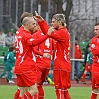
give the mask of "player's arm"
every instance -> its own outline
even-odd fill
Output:
[[[99,56],[99,47],[94,44],[91,44],[92,54],[95,56]]]
[[[40,22],[38,22],[38,23],[43,33],[43,34],[47,34],[49,27],[46,21],[44,20]]]
[[[48,37],[47,33],[46,36],[45,34],[42,38],[38,39],[34,39],[33,36],[30,37],[26,39],[27,46],[28,45],[30,45],[35,46],[40,44],[45,41]]]
[[[92,52],[93,55],[95,56],[99,56],[99,45],[96,44],[94,39],[92,39],[90,45]]]
[[[49,27],[46,21],[35,11],[35,16],[34,17],[38,23],[41,29],[44,34],[48,34],[47,33]]]
[[[14,53],[10,53],[9,57],[14,64],[15,62]]]
[[[64,41],[66,38],[66,33],[65,35],[64,31],[56,31],[52,28],[51,27],[48,31],[48,33],[49,37],[53,38],[55,40],[60,41]],[[51,28],[51,32],[50,30]]]

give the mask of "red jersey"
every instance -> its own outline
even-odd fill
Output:
[[[82,57],[82,53],[79,45],[77,43],[75,46],[75,58],[77,59],[81,59]]]
[[[17,42],[17,38],[20,32],[23,31],[24,27],[22,25],[16,32],[15,39],[15,43],[16,55],[16,60],[19,54],[19,46]]]
[[[15,74],[18,74],[26,72],[35,70],[35,61],[36,59],[35,58],[33,46],[35,46],[41,43],[45,40],[47,39],[48,35],[45,36],[38,40],[34,40],[32,33],[27,31],[23,29],[21,32],[20,30],[20,32],[16,37],[16,42],[18,46],[19,50],[17,60],[16,58],[15,70]]]
[[[92,50],[93,60],[92,68],[92,72],[99,72],[99,37],[95,36],[96,37],[93,37],[91,41],[90,46]]]
[[[38,57],[36,59],[36,63],[38,66],[50,69],[52,56],[52,52],[53,48],[52,49],[53,44],[52,46],[53,42],[52,38],[47,38],[46,41],[45,41],[39,45],[35,47],[39,52],[45,53],[49,53],[51,56],[51,58],[50,59],[46,58],[45,58],[42,56],[38,55]],[[44,35],[41,30],[37,31],[35,34],[35,38],[38,39],[40,39],[43,35],[44,37]]]
[[[55,45],[54,49],[55,53],[54,65],[54,69],[60,69],[66,71],[71,71],[71,65],[69,56],[70,48],[70,35],[67,29],[65,28],[67,27],[62,27],[64,28],[61,28],[51,33],[50,37],[54,39],[55,40],[55,44],[54,47]],[[41,22],[39,22],[39,24],[41,28],[43,33],[46,34],[47,32],[46,33],[46,28],[48,28],[48,26],[45,20]]]

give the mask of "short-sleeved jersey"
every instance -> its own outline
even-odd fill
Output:
[[[38,55],[36,59],[36,64],[41,67],[48,68],[50,68],[51,64],[52,54],[53,46],[53,42],[52,38],[47,38],[44,42],[35,47],[39,52],[45,53],[49,53],[51,56],[51,58],[50,59],[46,58],[45,58],[42,56]],[[35,34],[35,38],[38,39],[39,39],[44,36],[44,35],[41,30],[37,31]]]
[[[93,59],[92,72],[99,72],[99,37],[95,36],[96,37],[93,37],[91,41],[90,46],[92,50]]]
[[[42,38],[38,40],[34,40],[32,33],[27,31],[23,29],[16,37],[16,44],[17,42],[16,46],[17,45],[19,49],[18,55],[19,54],[16,60],[15,71],[16,74],[24,73],[25,72],[34,71],[35,69],[35,61],[36,59],[35,58],[33,46],[35,46],[41,43],[45,40],[46,40],[48,36],[47,35]],[[18,34],[18,31],[17,32]]]
[[[67,29],[65,28],[67,27],[62,27],[64,28],[61,28],[51,33],[51,35],[49,37],[53,38],[55,40],[54,47],[55,54],[54,63],[54,70],[57,69],[59,69],[67,71],[71,71],[71,65],[69,56],[70,48],[70,35]],[[43,33],[46,34],[46,31],[45,33],[47,26],[48,28],[48,26],[45,20],[39,23],[39,24]]]

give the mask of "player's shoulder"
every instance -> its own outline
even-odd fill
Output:
[[[94,40],[97,39],[97,36],[95,36],[90,40]]]

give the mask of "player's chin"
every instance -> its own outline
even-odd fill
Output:
[[[98,37],[99,37],[99,34],[94,34]]]

